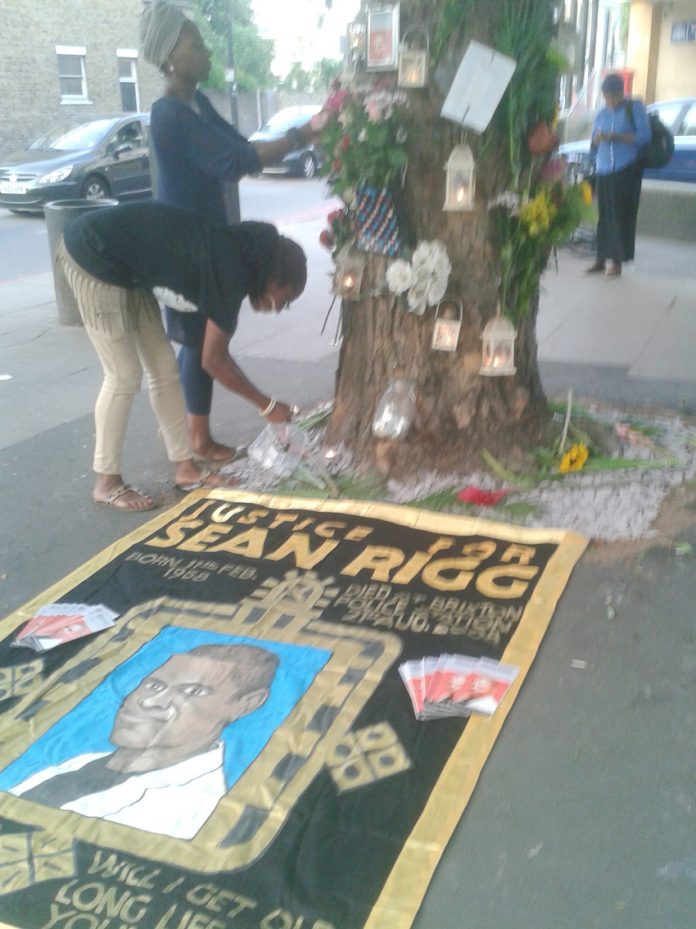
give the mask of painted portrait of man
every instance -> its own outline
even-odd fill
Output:
[[[10,793],[33,802],[182,839],[193,838],[229,788],[235,764],[240,771],[247,762],[240,742],[263,744],[302,693],[325,658],[315,659],[315,667],[307,666],[305,659],[293,661],[289,646],[255,644],[226,637],[231,641],[206,643],[172,655],[143,675],[126,694],[112,715],[107,745],[75,753],[47,766],[46,759],[56,758],[57,737],[49,740],[42,767],[8,787]],[[274,707],[255,726],[253,717],[268,704],[275,679],[279,677]],[[80,725],[79,716],[72,728],[73,741],[89,744],[89,733],[81,740],[75,739],[75,731]],[[234,734],[242,721],[247,721],[247,737]],[[257,750],[247,745],[245,749],[250,759]],[[287,667],[278,675],[283,658]]]

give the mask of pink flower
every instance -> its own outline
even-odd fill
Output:
[[[319,240],[320,244],[327,248],[332,249],[335,244],[335,240],[334,237],[330,231],[325,229],[320,233]]]
[[[328,214],[327,220],[330,225],[332,225],[343,217],[344,213],[343,209],[336,209]]]
[[[365,108],[369,121],[374,122],[380,121],[381,117],[381,106],[378,100],[370,100],[365,104]]]
[[[343,105],[346,99],[350,97],[350,92],[342,88],[337,78],[331,85],[331,91],[323,106],[323,110],[335,113],[339,112]]]
[[[479,506],[495,506],[507,495],[508,491],[503,490],[497,491],[487,491],[475,486],[469,486],[458,492],[457,497],[460,502],[467,503]]]

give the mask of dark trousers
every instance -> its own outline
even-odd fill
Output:
[[[617,263],[634,260],[636,227],[642,180],[642,168],[637,162],[619,171],[608,175],[597,175],[597,191],[599,216],[597,230],[597,262],[603,264],[607,259]]]
[[[213,379],[203,370],[201,360],[206,320],[196,312],[181,312],[166,306],[167,333],[171,341],[180,343],[181,347],[178,357],[179,372],[184,393],[187,412],[191,414],[208,416],[211,410],[213,389]]]

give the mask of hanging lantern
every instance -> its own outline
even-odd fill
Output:
[[[458,145],[452,151],[445,167],[446,171],[446,198],[444,206],[444,211],[468,211],[473,209],[474,205],[475,179],[475,162],[470,148],[466,145]]]
[[[514,344],[516,337],[516,331],[510,320],[503,316],[499,312],[485,326],[482,336],[483,343],[482,354],[482,363],[479,373],[485,376],[507,376],[515,374],[516,370],[514,363]]]
[[[415,88],[424,87],[427,81],[429,62],[429,35],[425,27],[420,26],[407,31],[404,35],[399,48],[398,65],[398,86]],[[421,36],[422,48],[412,47],[413,40],[409,41],[408,36]]]
[[[454,352],[457,348],[463,315],[463,305],[461,299],[453,295],[446,294],[436,308],[436,316],[431,347],[435,350]]]
[[[377,438],[394,440],[404,438],[410,429],[415,413],[415,389],[413,380],[395,379],[390,382],[378,404],[372,421],[372,432]]]
[[[365,257],[357,252],[349,252],[341,255],[337,260],[333,290],[335,294],[345,299],[356,300],[360,298],[362,281],[365,268]]]

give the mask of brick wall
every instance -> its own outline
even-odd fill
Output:
[[[116,49],[139,49],[138,22],[142,0],[110,0],[106,2],[91,0],[34,0],[30,3],[19,3],[15,0],[0,0],[0,22],[4,23],[0,40],[0,84],[3,101],[3,118],[0,127],[0,156],[21,147],[51,127],[66,124],[97,114],[118,113],[121,109]],[[89,104],[61,104],[56,45],[86,47],[86,76]],[[161,79],[156,69],[139,58],[137,66],[141,110],[147,110],[161,91]]]

